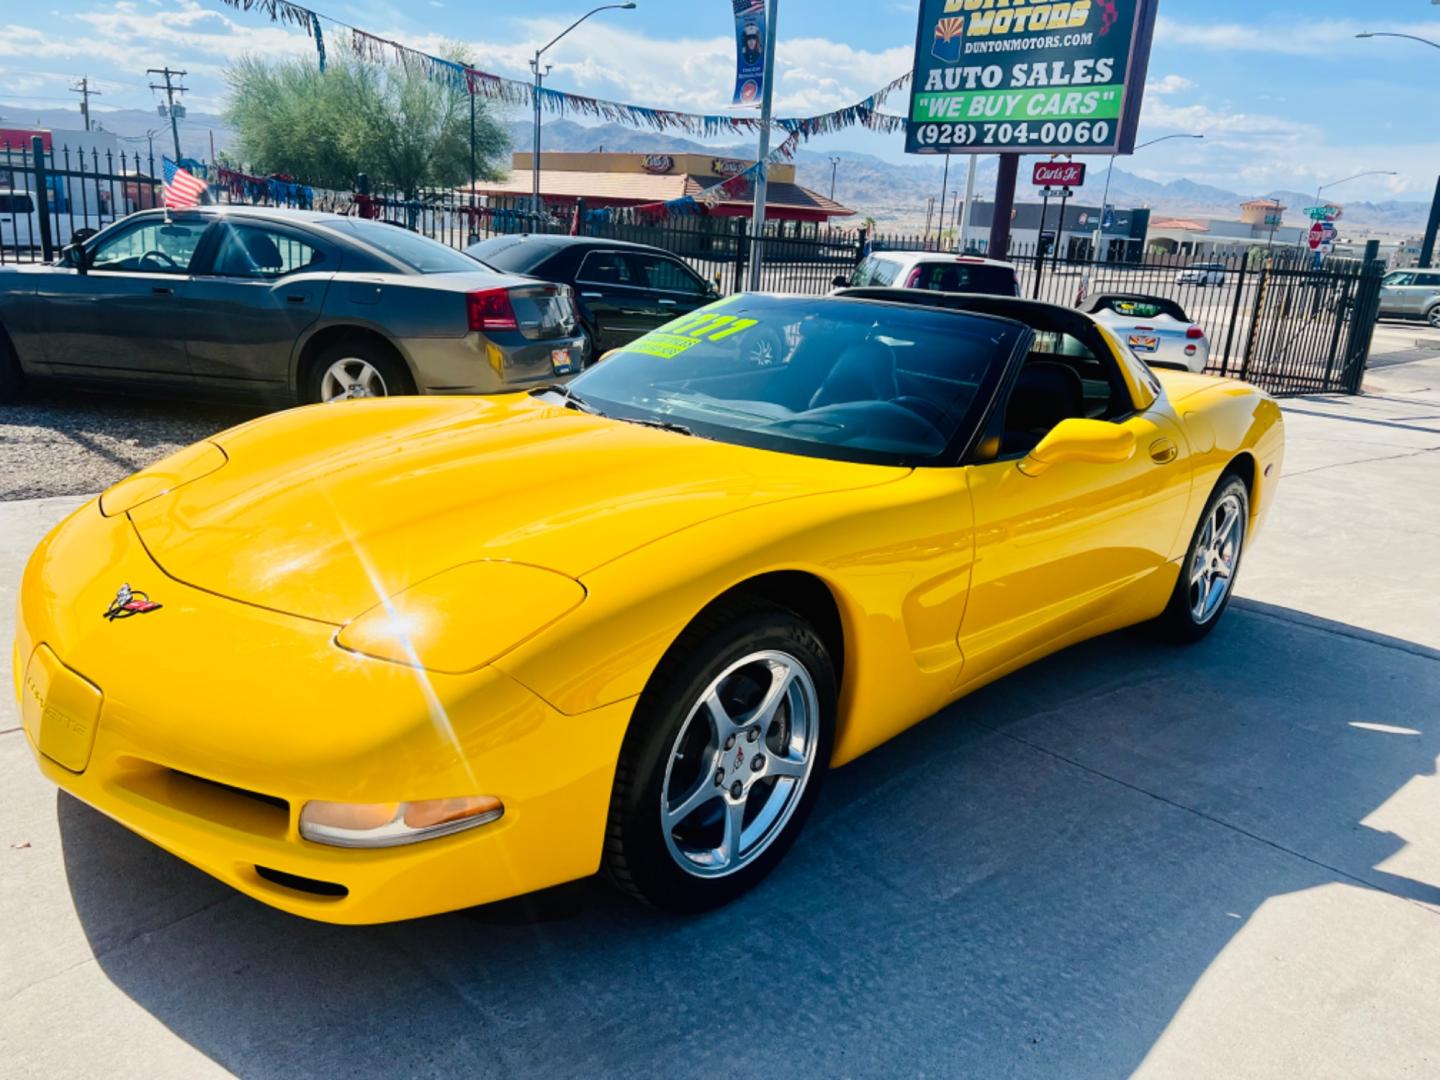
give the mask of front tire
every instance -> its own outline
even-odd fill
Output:
[[[1440,329],[1440,305],[1436,305],[1429,310],[1426,315],[1426,321],[1432,327]]]
[[[758,601],[724,602],[700,617],[676,641],[640,698],[618,762],[604,853],[604,872],[621,889],[659,908],[684,913],[702,912],[729,902],[757,884],[788,851],[817,800],[832,750],[837,689],[834,665],[820,636],[793,611]]]
[[[1220,480],[1207,502],[1189,546],[1173,593],[1165,611],[1157,621],[1162,632],[1173,640],[1185,643],[1197,641],[1207,635],[1221,619],[1230,602],[1246,539],[1250,514],[1248,488],[1238,476],[1229,473]]]

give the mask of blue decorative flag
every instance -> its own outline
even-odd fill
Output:
[[[737,56],[737,70],[733,105],[759,105],[764,92],[767,19],[764,0],[732,0],[736,26]]]

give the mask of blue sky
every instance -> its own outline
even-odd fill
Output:
[[[1131,157],[1124,166],[1155,180],[1187,177],[1235,190],[1301,189],[1367,169],[1394,169],[1400,176],[1356,180],[1333,193],[1338,197],[1428,199],[1440,167],[1440,50],[1397,39],[1355,40],[1360,30],[1407,32],[1440,40],[1440,7],[1424,0],[1163,0],[1140,135],[1143,140],[1179,131],[1203,132],[1205,141],[1176,140]],[[43,0],[29,9],[7,1],[0,16],[0,103],[9,117],[23,120],[23,108],[76,104],[66,86],[86,74],[104,91],[95,108],[153,105],[144,69],[167,62],[189,70],[191,108],[216,111],[223,103],[222,69],[241,53],[311,56],[306,36],[211,0]],[[732,24],[727,0],[639,0],[639,9],[598,15],[551,52],[551,86],[619,100],[698,111],[719,111],[726,105],[733,68]],[[917,0],[781,0],[778,107],[789,115],[815,113],[853,102],[910,67]],[[527,53],[592,5],[564,0],[416,0],[401,5],[381,0],[316,0],[320,11],[378,34],[436,52],[447,37],[471,43],[480,67],[523,78]],[[811,150],[861,150],[901,161],[902,138],[851,132],[811,141]]]

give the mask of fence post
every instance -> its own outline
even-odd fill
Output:
[[[1239,375],[1240,380],[1247,380],[1252,357],[1258,345],[1261,332],[1261,317],[1264,310],[1266,293],[1271,273],[1271,269],[1262,267],[1261,273],[1251,317],[1251,323],[1246,341],[1246,346]]]
[[[1238,278],[1235,289],[1230,321],[1223,355],[1221,372],[1222,376],[1228,376],[1232,345],[1234,340],[1235,330],[1238,320],[1241,301],[1249,259],[1248,250],[1245,255],[1241,257]]]
[[[1351,329],[1345,352],[1345,368],[1342,374],[1345,393],[1358,394],[1361,388],[1379,312],[1379,294],[1385,271],[1385,264],[1378,260],[1364,262],[1360,272],[1355,303],[1351,313]]]
[[[43,137],[33,135],[31,140],[33,177],[34,181],[33,194],[36,206],[43,261],[47,263],[51,261],[54,253],[51,228],[47,178],[44,155]]]
[[[737,217],[732,220],[737,224],[734,229],[736,241],[735,261],[733,266],[732,293],[738,293],[744,291],[744,286],[748,264],[748,254],[747,247],[748,231],[746,227],[748,219],[741,217]]]

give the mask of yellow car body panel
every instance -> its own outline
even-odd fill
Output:
[[[14,664],[26,735],[45,774],[73,795],[247,894],[301,916],[346,923],[389,921],[481,903],[587,875],[598,869],[615,765],[637,696],[676,637],[711,602],[736,587],[784,589],[799,579],[822,585],[838,614],[841,690],[833,765],[843,764],[983,683],[1068,643],[1160,613],[1203,505],[1219,474],[1239,458],[1252,478],[1252,530],[1270,507],[1283,449],[1279,408],[1250,386],[1178,373],[1152,378],[1116,353],[1136,401],[1134,458],[1117,465],[1055,465],[1032,477],[1013,460],[940,469],[866,466],[723,444],[578,413],[529,397],[386,400],[297,410],[252,422],[212,439],[226,460],[205,449],[121,485],[61,523],[35,551],[21,585]],[[314,843],[299,835],[299,813],[306,801],[391,802],[492,794],[506,807],[499,822],[406,846],[362,851]],[[114,621],[103,617],[123,583],[148,594],[161,608]],[[409,617],[420,621],[408,650],[386,640]],[[326,896],[290,887],[287,875],[336,885]]]

